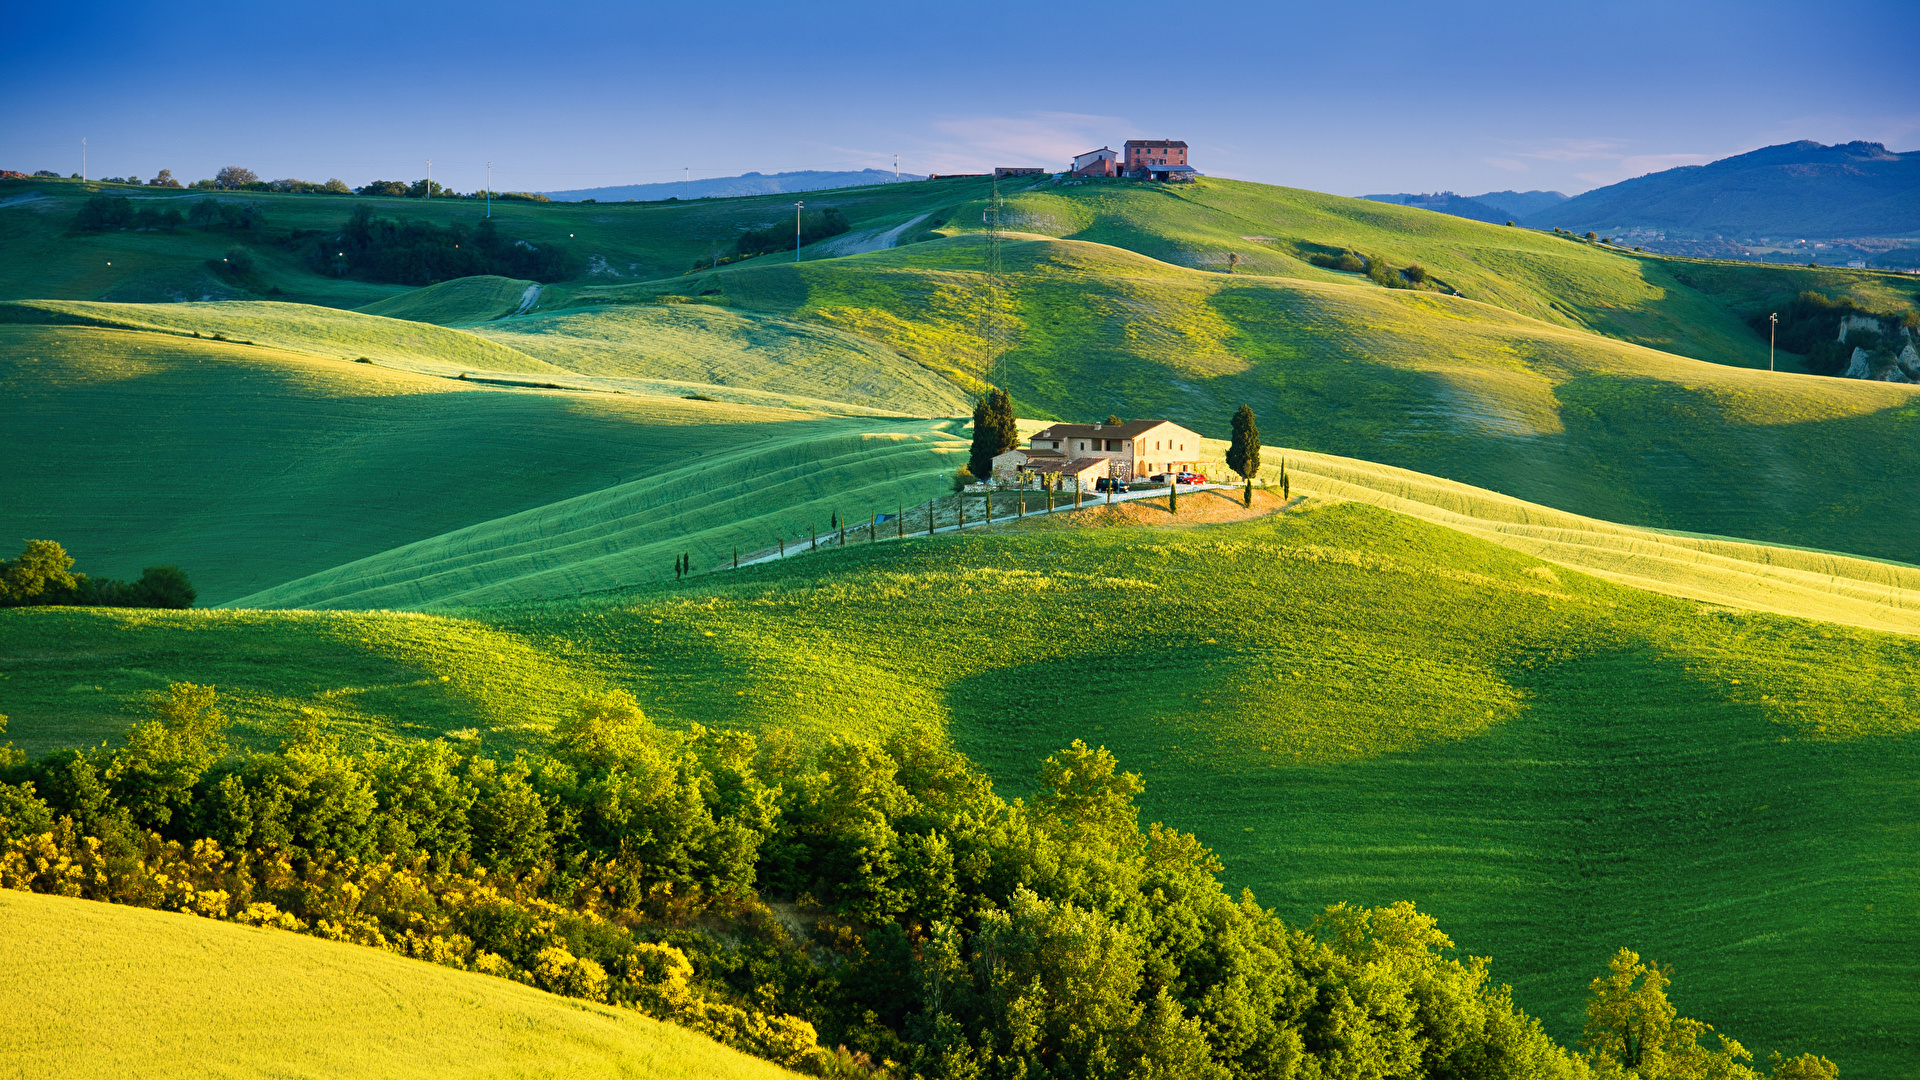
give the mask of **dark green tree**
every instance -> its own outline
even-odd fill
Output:
[[[145,606],[181,609],[190,608],[197,597],[197,593],[184,571],[173,565],[163,565],[144,568],[142,577],[135,584],[134,588],[145,602]]]
[[[975,404],[974,427],[968,469],[978,479],[992,476],[992,459],[1017,445],[1018,433],[1010,398],[1004,390],[994,387]]]
[[[1232,436],[1226,459],[1227,466],[1242,477],[1251,478],[1260,468],[1261,446],[1255,415],[1249,406],[1243,404],[1234,413],[1231,422]]]

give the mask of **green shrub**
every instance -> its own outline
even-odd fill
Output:
[[[1356,252],[1346,251],[1338,255],[1316,253],[1309,255],[1309,262],[1316,266],[1345,272],[1356,273],[1366,269],[1366,263]]]
[[[228,248],[221,259],[208,261],[209,267],[221,273],[236,277],[249,277],[254,273],[255,267],[251,251],[241,246],[236,245]]]

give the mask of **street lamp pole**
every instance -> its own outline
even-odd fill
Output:
[[[1775,349],[1775,333],[1777,326],[1777,313],[1770,313],[1769,318],[1770,327],[1769,338],[1769,372],[1775,371],[1774,353]]]
[[[487,161],[487,190],[486,217],[490,219],[491,179],[491,162]]]
[[[804,201],[796,201],[796,263],[800,262],[801,230],[801,212],[804,205]]]

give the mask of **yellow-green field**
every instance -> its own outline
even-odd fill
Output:
[[[696,1033],[626,1010],[552,995],[502,979],[441,967],[372,949],[178,914],[0,889],[0,962],[13,976],[0,985],[0,1072],[18,1077],[191,1076],[526,1078],[622,1077],[648,1080],[773,1079],[797,1075],[716,1043]]]
[[[861,736],[921,723],[942,729],[1016,793],[1045,752],[1078,737],[1108,746],[1147,780],[1146,815],[1195,832],[1224,857],[1230,879],[1297,920],[1341,899],[1373,904],[1415,897],[1468,952],[1495,956],[1500,974],[1561,1039],[1577,1031],[1583,981],[1622,943],[1677,966],[1684,1010],[1737,1033],[1758,1051],[1820,1049],[1854,1075],[1891,1076],[1920,1049],[1905,1019],[1920,1009],[1911,943],[1920,926],[1912,850],[1920,753],[1920,646],[1915,638],[1660,596],[1601,580],[1471,535],[1370,506],[1315,498],[1281,516],[1228,525],[1077,527],[1041,521],[995,533],[863,545],[616,595],[448,613],[159,612],[35,609],[0,612],[0,695],[17,741],[34,751],[111,736],[146,690],[178,678],[219,685],[247,741],[276,742],[301,707],[329,715],[343,734],[377,741],[442,733],[503,751],[535,744],[581,693],[625,687],[662,723]]]

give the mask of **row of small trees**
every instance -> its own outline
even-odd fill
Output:
[[[247,191],[304,194],[354,194],[375,196],[483,199],[550,202],[547,196],[531,192],[488,192],[484,190],[462,193],[425,178],[414,182],[376,180],[355,189],[336,177],[320,182],[289,178],[262,180],[253,170],[239,166],[225,166],[214,177],[183,184],[174,177],[170,169],[162,169],[152,178],[143,182],[136,175],[98,178],[97,183],[147,186],[155,188],[181,190]],[[58,177],[57,173],[44,170],[34,173],[35,177]],[[71,179],[82,179],[77,173]]]
[[[70,572],[74,561],[57,541],[29,540],[19,557],[0,561],[0,607],[39,606],[52,605],[175,608],[190,608],[197,595],[186,574],[176,565],[147,566],[139,580],[132,583]]]

